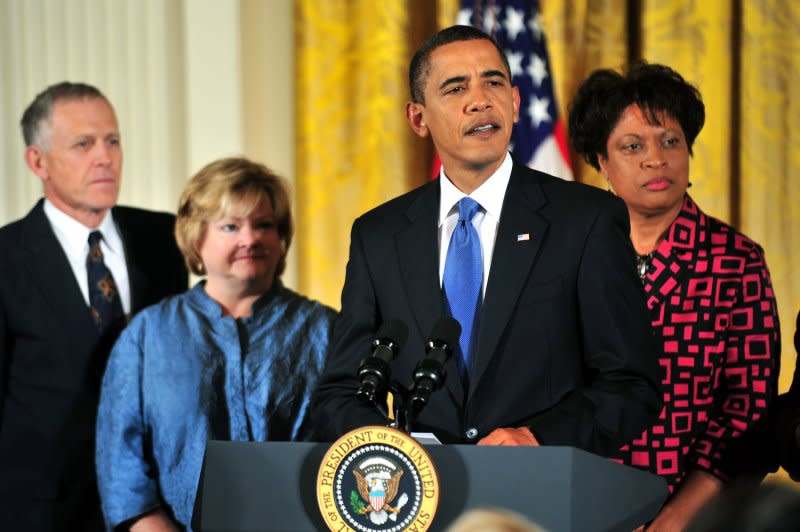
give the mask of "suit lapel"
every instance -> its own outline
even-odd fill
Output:
[[[22,234],[22,267],[30,270],[36,285],[40,287],[41,295],[49,306],[51,311],[64,325],[64,333],[71,336],[76,345],[93,344],[97,337],[97,331],[92,320],[86,303],[78,285],[71,267],[44,213],[42,200],[40,201],[26,218],[26,222]]]
[[[508,187],[506,192],[492,258],[492,263],[485,296],[482,307],[477,348],[470,381],[470,395],[474,392],[489,364],[515,308],[517,300],[526,282],[548,230],[549,222],[536,212],[547,202],[538,181],[530,177],[528,169],[520,165],[515,161]]]
[[[395,237],[403,284],[421,338],[427,339],[437,321],[445,315],[439,279],[439,246],[437,229],[440,197],[440,188],[437,180],[428,184],[406,212],[409,225],[397,233]],[[451,356],[445,364],[445,370],[448,376],[445,385],[458,404],[462,404],[464,394],[455,357]]]
[[[399,264],[405,290],[421,337],[427,338],[436,320],[443,315],[443,308],[438,277],[438,262],[437,221],[439,209],[439,191],[438,182],[432,182],[427,187],[406,212],[410,224],[395,235]]]
[[[146,241],[139,240],[135,223],[124,209],[115,206],[112,212],[123,243],[124,251],[130,286],[131,302],[131,315],[143,307],[146,301],[150,301],[149,295],[152,290],[152,284],[148,276],[143,272],[132,258],[137,257],[147,256],[148,250],[137,249],[142,245],[146,245]]]

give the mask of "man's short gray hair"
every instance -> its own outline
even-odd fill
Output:
[[[36,96],[23,113],[20,123],[24,142],[26,146],[36,145],[43,149],[49,149],[49,135],[46,136],[53,107],[58,101],[78,100],[90,98],[100,98],[112,105],[99,89],[91,85],[83,83],[75,83],[64,81],[50,86]]]

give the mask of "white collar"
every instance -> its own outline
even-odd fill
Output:
[[[59,240],[73,252],[81,252],[88,248],[88,235],[95,230],[87,227],[55,206],[49,199],[45,199],[43,209],[53,228],[60,236]],[[101,223],[96,229],[102,232],[104,243],[112,253],[123,254],[123,248],[121,238],[114,222],[111,210],[109,210]]]
[[[513,160],[510,154],[506,153],[504,160],[493,174],[468,196],[479,203],[487,215],[499,220],[503,202],[513,166]],[[446,175],[443,166],[440,171],[440,204],[439,227],[453,210],[456,204],[466,195],[455,186]]]

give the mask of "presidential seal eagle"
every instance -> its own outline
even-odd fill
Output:
[[[403,470],[399,468],[391,461],[381,457],[376,457],[365,460],[352,470],[356,480],[359,494],[367,504],[358,511],[360,515],[369,514],[369,518],[372,523],[379,525],[386,523],[387,519],[396,520],[397,515],[408,500],[408,495],[402,494],[395,507],[391,505],[397,497]]]

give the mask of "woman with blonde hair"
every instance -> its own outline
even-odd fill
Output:
[[[207,440],[297,440],[306,437],[309,402],[323,366],[334,310],[285,288],[280,280],[293,234],[289,198],[282,180],[263,165],[239,158],[215,160],[190,179],[180,200],[175,234],[189,270],[206,278],[188,291],[144,310],[133,319],[114,347],[104,376],[98,418],[96,456],[99,487],[107,526],[146,530],[170,530],[189,527],[203,455]]]

